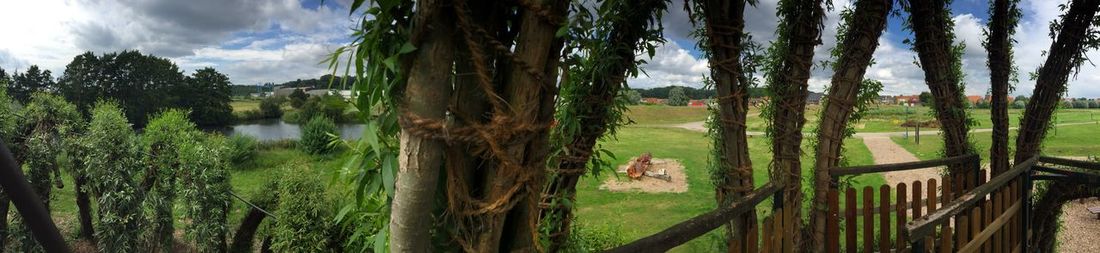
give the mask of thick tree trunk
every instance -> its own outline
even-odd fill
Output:
[[[9,233],[8,234],[9,229],[8,216],[10,205],[10,200],[3,191],[4,190],[0,189],[0,252],[7,247],[6,241],[8,237]]]
[[[553,201],[567,199],[573,204],[577,182],[585,172],[595,144],[605,133],[610,120],[608,113],[625,81],[628,70],[634,67],[636,50],[640,40],[645,34],[650,20],[655,18],[656,12],[664,10],[666,4],[665,0],[644,0],[608,7],[613,12],[607,15],[619,17],[613,25],[606,45],[600,48],[592,48],[589,57],[602,57],[596,59],[595,69],[573,77],[582,80],[575,85],[587,86],[585,94],[573,94],[568,103],[572,112],[572,116],[577,118],[580,128],[570,142],[565,145],[565,152],[547,188],[548,197],[542,205],[547,206],[540,214],[540,219],[549,219],[551,226],[549,252],[557,252],[569,236],[571,222],[573,218],[572,206]]]
[[[1083,56],[1084,40],[1089,27],[1095,19],[1100,4],[1100,0],[1077,0],[1071,2],[1069,9],[1061,21],[1062,26],[1048,53],[1048,57],[1041,67],[1031,99],[1022,118],[1016,143],[1015,161],[1022,161],[1040,153],[1040,148],[1050,122],[1051,117],[1065,90],[1068,77],[1081,62],[1077,61]],[[1032,227],[1033,235],[1031,243],[1043,252],[1052,252],[1059,224],[1058,220],[1063,205],[1066,201],[1087,196],[1096,196],[1097,187],[1087,187],[1075,183],[1059,182],[1051,182],[1048,189],[1040,195],[1032,210]]]
[[[775,93],[770,108],[772,112],[772,125],[769,130],[769,136],[772,140],[773,159],[771,165],[772,180],[783,183],[784,193],[783,208],[789,208],[796,219],[784,237],[790,238],[791,247],[801,247],[802,213],[801,154],[802,130],[805,123],[805,108],[808,91],[808,79],[810,78],[815,46],[820,44],[820,35],[824,13],[821,0],[813,1],[797,1],[790,4],[791,12],[781,18],[786,19],[788,31],[780,33],[780,40],[787,45],[785,57],[775,73],[768,73],[778,77],[771,90]]]
[[[855,9],[851,20],[846,20],[848,28],[843,41],[837,46],[842,50],[834,68],[834,72],[817,133],[816,157],[814,171],[814,191],[811,220],[813,252],[825,252],[825,221],[828,217],[827,202],[827,191],[832,188],[829,170],[839,165],[847,124],[856,106],[858,96],[863,87],[863,76],[872,59],[872,56],[878,45],[878,39],[885,28],[887,16],[892,7],[893,0],[870,0],[856,2]]]
[[[403,125],[400,135],[399,169],[396,175],[394,198],[389,226],[390,230],[390,249],[394,252],[431,252],[431,229],[433,222],[431,210],[435,201],[436,190],[443,161],[443,143],[415,134],[419,129],[409,129],[407,125]],[[447,107],[452,88],[451,84],[454,50],[452,41],[453,21],[443,1],[429,1],[418,2],[413,29],[414,33],[422,32],[426,37],[418,43],[418,49],[409,69],[405,93],[405,100],[400,109],[402,115],[441,121],[445,120]]]
[[[745,123],[747,115],[750,83],[740,80],[742,75],[742,56],[745,1],[722,1],[709,0],[701,2],[706,30],[707,41],[711,62],[711,78],[714,82],[717,94],[719,120],[718,125],[718,144],[715,148],[720,148],[718,162],[719,170],[722,175],[712,175],[712,178],[719,178],[715,191],[715,195],[718,205],[723,206],[741,199],[754,188],[752,165],[749,155]],[[748,246],[746,233],[749,223],[757,221],[754,211],[728,221],[726,228],[727,236],[727,247],[730,252],[751,252],[743,247]]]
[[[954,53],[952,37],[947,33],[954,28],[949,25],[950,19],[948,7],[944,0],[910,0],[912,29],[915,34],[915,48],[918,54],[920,66],[925,71],[925,80],[934,98],[934,104],[936,116],[940,123],[944,141],[946,156],[958,156],[970,153],[971,149],[967,134],[969,129],[965,107],[963,103],[963,92],[960,56]],[[948,167],[949,173],[954,176],[965,172],[966,167],[962,165],[953,165]]]
[[[1015,5],[1008,0],[994,0],[992,8],[993,8],[987,45],[988,57],[988,65],[990,69],[991,89],[991,116],[993,127],[992,144],[990,150],[991,170],[993,176],[1010,169],[1008,148],[1009,126],[1007,109],[1008,105],[1007,100],[1010,78],[1012,70],[1012,60],[1010,35],[1015,27],[1010,21],[1014,12],[1018,13]]]

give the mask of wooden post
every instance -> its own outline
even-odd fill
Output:
[[[1020,233],[1020,237],[1022,252],[1030,252],[1028,233],[1030,231],[1031,223],[1030,217],[1031,201],[1031,193],[1033,185],[1032,178],[1033,171],[1029,168],[1028,170],[1023,172],[1023,183],[1024,185],[1021,190],[1022,191],[1023,210]]]

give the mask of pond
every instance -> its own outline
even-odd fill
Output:
[[[287,123],[277,119],[267,120],[251,121],[218,130],[220,132],[227,136],[234,134],[242,134],[252,136],[262,141],[267,141],[291,139],[298,139],[301,132],[301,125]],[[337,124],[338,131],[341,137],[345,139],[357,139],[361,137],[366,126],[362,124]]]

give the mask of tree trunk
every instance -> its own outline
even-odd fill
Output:
[[[953,39],[950,13],[944,0],[910,0],[910,6],[911,10],[910,19],[915,36],[915,48],[918,54],[920,66],[925,71],[925,80],[934,98],[933,100],[936,116],[941,125],[941,130],[943,134],[946,156],[958,156],[971,153],[971,148],[967,134],[969,129],[966,108],[963,103],[964,89],[962,81],[960,52],[956,52],[953,43]],[[952,177],[965,172],[966,167],[962,165],[952,165],[947,167]]]
[[[1021,121],[1016,143],[1015,161],[1020,162],[1040,153],[1040,148],[1050,122],[1051,117],[1065,90],[1068,77],[1081,62],[1085,46],[1085,40],[1090,26],[1095,19],[1100,4],[1100,0],[1076,0],[1071,2],[1068,10],[1061,21],[1062,26],[1048,53],[1048,57],[1039,70],[1034,91]],[[1045,252],[1053,251],[1062,207],[1066,201],[1086,196],[1096,196],[1097,187],[1087,187],[1076,183],[1060,182],[1050,182],[1046,191],[1041,193],[1032,210],[1032,226],[1033,236],[1030,243]]]
[[[243,253],[252,252],[253,241],[256,232],[260,225],[267,215],[258,209],[252,207],[250,210],[242,220],[237,230],[234,234],[232,243],[230,248],[230,252]]]
[[[2,189],[0,189],[0,252],[7,248],[6,240],[7,240],[9,233],[8,234],[9,229],[8,216],[10,205],[10,200]]]
[[[603,2],[616,5],[600,7],[612,10],[608,15],[619,18],[612,26],[611,33],[604,44],[591,48],[588,52],[595,62],[593,69],[586,69],[574,77],[580,80],[574,84],[584,88],[574,88],[585,92],[567,97],[570,115],[576,118],[579,128],[574,137],[563,139],[567,142],[555,174],[553,174],[546,191],[547,197],[542,204],[546,208],[541,211],[540,220],[551,222],[549,252],[558,252],[569,236],[571,222],[573,218],[572,205],[561,204],[560,200],[567,200],[571,204],[575,198],[575,188],[579,179],[585,172],[595,144],[605,133],[610,120],[608,115],[620,90],[625,84],[627,71],[635,67],[635,53],[638,48],[639,42],[647,32],[651,19],[655,19],[656,12],[664,10],[666,2],[662,0],[645,0],[632,2]]]
[[[863,88],[863,76],[872,59],[872,56],[878,45],[878,39],[885,28],[887,16],[892,7],[893,0],[870,0],[856,2],[854,13],[849,20],[845,20],[848,29],[838,47],[840,54],[834,66],[834,72],[817,133],[816,157],[814,171],[814,191],[811,220],[813,252],[825,252],[825,221],[828,217],[827,202],[827,192],[836,186],[831,185],[830,169],[839,166],[848,121],[856,106],[858,96]]]
[[[1011,75],[1013,70],[1011,44],[1010,37],[1015,27],[1015,22],[1011,21],[1019,12],[1016,6],[1008,0],[994,0],[987,47],[988,55],[988,65],[990,69],[991,89],[991,116],[993,127],[992,143],[990,152],[991,162],[991,171],[994,176],[1010,169],[1008,149],[1009,127],[1007,110],[1008,106],[1007,99]]]
[[[1019,162],[1038,154],[1050,122],[1051,116],[1065,91],[1068,77],[1081,62],[1077,61],[1083,56],[1086,33],[1097,11],[1099,0],[1076,0],[1071,2],[1070,7],[1062,21],[1062,27],[1050,49],[1046,60],[1039,70],[1034,90],[1025,110],[1025,116],[1021,120],[1016,143],[1015,161]]]
[[[403,123],[400,135],[399,169],[396,175],[395,188],[390,224],[390,249],[394,252],[431,252],[431,229],[434,220],[430,212],[435,201],[436,190],[443,161],[443,143],[415,134],[419,129],[412,129]],[[454,49],[451,41],[453,20],[444,7],[444,1],[429,1],[418,2],[414,23],[413,34],[423,32],[426,37],[418,43],[414,42],[418,47],[409,69],[404,102],[400,109],[402,115],[442,121],[446,118],[447,101],[451,94],[451,83]]]
[[[749,155],[745,122],[747,117],[750,83],[741,81],[742,71],[741,52],[743,48],[743,34],[745,1],[722,1],[709,0],[701,1],[708,45],[709,57],[712,61],[711,78],[714,82],[717,94],[719,120],[718,125],[718,157],[719,175],[711,175],[717,179],[715,197],[719,206],[727,205],[741,199],[754,188],[752,165]],[[727,247],[730,252],[747,252],[752,251],[744,248],[748,244],[746,235],[749,223],[756,221],[756,212],[749,212],[728,222],[725,227],[727,234]]]
[[[802,240],[800,233],[802,228],[802,201],[803,195],[801,185],[801,153],[802,131],[805,121],[805,108],[808,91],[808,79],[810,78],[815,45],[820,44],[820,35],[824,13],[820,0],[813,1],[796,1],[780,9],[788,8],[790,10],[780,11],[782,22],[786,22],[786,31],[781,31],[778,43],[783,43],[787,47],[779,49],[787,51],[782,56],[780,65],[771,70],[775,79],[769,78],[773,99],[770,106],[772,124],[768,130],[771,141],[773,157],[770,171],[772,179],[783,184],[784,192],[783,208],[790,208],[796,220],[783,236],[790,239],[791,247],[800,247]]]
[[[79,234],[79,238],[91,241],[95,241],[94,234],[94,230],[92,213],[92,209],[90,203],[90,197],[88,192],[85,188],[87,177],[83,175],[75,175],[74,189],[76,192],[76,203],[78,208],[80,228]]]

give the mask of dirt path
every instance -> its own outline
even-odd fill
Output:
[[[906,132],[862,132],[854,134],[854,137],[860,138],[871,137],[881,137],[902,136],[906,134]],[[695,122],[689,122],[680,124],[666,125],[671,127],[680,128],[696,131],[705,132],[707,130],[703,121],[699,121]],[[1095,124],[1098,122],[1077,122],[1073,123],[1067,123],[1057,124],[1057,126],[1067,126],[1078,125]],[[941,132],[938,130],[929,129],[927,130],[921,131],[921,135],[936,135]],[[993,130],[989,128],[983,128],[981,129],[972,129],[970,133],[979,133],[990,132]],[[755,136],[763,136],[764,132],[750,131],[746,135]],[[1010,130],[1018,129],[1016,127],[1011,127]]]
[[[863,141],[871,153],[875,164],[884,164],[910,162],[919,161],[914,155],[895,143],[888,136],[869,136],[863,137]],[[902,182],[909,183],[920,180],[921,181],[937,176],[939,172],[939,168],[928,168],[924,169],[910,170],[883,173],[887,184],[892,186]]]

